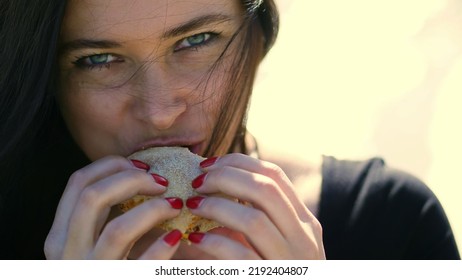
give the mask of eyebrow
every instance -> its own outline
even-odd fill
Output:
[[[121,44],[111,40],[102,40],[82,39],[78,39],[67,42],[60,46],[59,51],[60,54],[66,53],[77,50],[81,49],[92,48],[100,49],[107,48],[107,49],[121,47]]]
[[[229,21],[233,18],[227,15],[219,14],[211,14],[209,15],[200,16],[189,21],[176,27],[166,30],[161,37],[165,38],[169,38],[178,36],[189,32],[204,26],[208,25],[221,23]]]
[[[199,28],[207,25],[223,23],[231,20],[233,17],[221,14],[211,14],[194,18],[187,22],[178,26],[165,30],[162,34],[162,38],[170,38],[185,34]],[[82,38],[80,39],[73,40],[64,43],[60,46],[59,51],[60,54],[64,54],[73,51],[81,49],[91,48],[100,49],[106,49],[117,48],[122,46],[122,44],[116,41],[110,40],[100,40],[86,39]]]

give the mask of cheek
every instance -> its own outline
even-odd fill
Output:
[[[73,86],[69,82],[67,87],[62,89],[60,93],[57,97],[58,105],[64,120],[73,138],[79,146],[90,159],[94,160],[108,154],[112,154],[116,152],[114,139],[117,139],[117,131],[122,123],[121,118],[123,110],[123,101],[114,98],[115,94],[98,91],[85,91]]]
[[[81,130],[81,125],[85,121],[92,118],[92,107],[88,107],[89,101],[88,103],[84,97],[83,99],[79,93],[69,88],[61,90],[61,91],[57,98],[59,108],[66,124],[70,131],[73,135],[78,134],[78,131]]]

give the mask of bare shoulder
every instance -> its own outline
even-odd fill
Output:
[[[302,199],[313,214],[317,216],[320,201],[322,180],[322,156],[320,155],[313,156],[305,155],[297,155],[286,152],[288,151],[270,149],[266,147],[259,145],[259,154],[261,159],[278,165],[286,174],[293,184],[297,192]]]

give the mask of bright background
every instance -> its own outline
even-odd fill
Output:
[[[400,168],[417,176],[429,185],[443,204],[455,233],[460,250],[462,246],[462,163],[462,125],[462,0],[277,0],[281,13],[281,28],[277,43],[261,67],[249,117],[249,128],[261,141],[284,148],[287,152],[301,154],[309,158],[324,154],[333,155],[339,158],[363,159],[372,156],[382,156],[391,166]]]

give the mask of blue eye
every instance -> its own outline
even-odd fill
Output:
[[[218,35],[214,33],[210,33],[206,32],[207,33],[202,33],[193,35],[184,39],[175,47],[174,51],[179,51],[185,49],[198,47],[202,46],[207,43],[212,39]]]
[[[81,67],[85,67],[92,68],[97,66],[102,67],[104,66],[109,67],[111,63],[118,62],[123,62],[123,60],[119,58],[114,55],[106,53],[101,53],[103,54],[96,54],[82,57],[77,59],[78,60],[74,63],[78,66]]]
[[[94,65],[108,63],[111,56],[112,55],[106,54],[100,54],[96,55],[93,55],[88,57],[88,61],[92,64]]]

